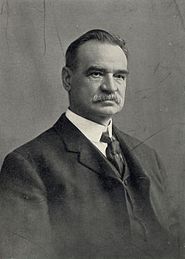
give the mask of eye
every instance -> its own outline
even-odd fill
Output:
[[[121,80],[125,80],[126,78],[126,74],[116,74],[113,76],[117,79]]]
[[[93,78],[101,78],[103,75],[103,73],[99,71],[94,71],[90,73],[89,76],[91,76]]]

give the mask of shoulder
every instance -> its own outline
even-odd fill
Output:
[[[43,132],[34,138],[17,148],[11,152],[23,154],[25,155],[31,153],[29,154],[40,156],[40,155],[44,155],[50,153],[51,155],[54,149],[55,151],[60,150],[64,147],[63,140],[64,131],[65,133],[69,129],[68,125],[65,125],[65,117],[63,113],[60,118],[48,129]]]
[[[58,135],[55,130],[54,127],[52,127],[30,140],[22,145],[11,151],[9,153],[5,158],[5,162],[8,159],[12,160],[16,158],[20,160],[25,159],[30,161],[30,162],[35,159],[39,159],[38,160],[42,157],[47,157],[48,153],[52,153],[52,150],[56,150],[60,142],[60,147],[62,144],[62,140]]]

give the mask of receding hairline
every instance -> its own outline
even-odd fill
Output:
[[[115,43],[114,45],[114,43],[106,42],[102,42],[95,39],[93,39],[88,41],[87,41],[82,44],[77,48],[76,57],[78,60],[78,55],[80,50],[82,50],[80,49],[86,46],[84,45],[92,45],[92,46],[96,44],[97,43],[97,45],[108,46],[118,47],[123,53],[123,55],[124,53],[127,60],[127,57],[125,53],[121,47]],[[94,42],[95,44],[93,44]]]
[[[83,46],[87,44],[96,43],[100,44],[101,45],[105,45],[116,46],[120,48],[124,53],[126,55],[124,51],[120,46],[120,45],[117,44],[113,42],[105,41],[100,41],[96,39],[91,39],[87,41],[85,41],[80,45],[78,46],[77,50],[78,50]]]
[[[128,61],[128,51],[125,45],[126,45],[125,41],[117,35],[115,35],[104,30],[98,29],[93,29],[95,30],[91,30],[85,33],[78,38],[69,45],[66,51],[65,57],[66,59],[66,66],[72,69],[76,69],[76,68],[78,61],[78,52],[81,46],[82,46],[88,43],[89,42],[96,42],[103,45],[104,44],[121,47],[119,48],[123,51]]]

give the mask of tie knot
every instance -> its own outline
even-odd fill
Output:
[[[102,142],[109,144],[113,141],[113,138],[110,137],[108,133],[109,132],[103,132],[100,140]]]
[[[103,132],[101,137],[100,141],[108,144],[108,146],[111,150],[112,154],[115,154],[113,155],[121,153],[121,151],[119,143],[114,136],[110,137],[109,136],[107,132]]]

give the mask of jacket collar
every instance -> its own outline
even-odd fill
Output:
[[[66,118],[65,114],[62,114],[62,115],[56,123],[55,122],[54,128],[57,132],[57,133],[62,139],[68,152],[74,152],[79,154],[78,157],[78,161],[82,164],[96,173],[100,174],[100,176],[108,178],[110,177],[116,179],[121,182],[121,180],[118,173],[114,167],[101,153],[72,123]]]
[[[107,161],[101,153],[70,121],[66,118],[65,114],[62,114],[58,121],[55,123],[54,127],[58,134],[62,139],[68,152],[74,152],[79,153],[78,159],[80,163],[89,168],[95,172],[100,174],[106,177],[110,177],[115,178],[120,181],[122,180],[119,177],[117,172],[109,161]],[[119,130],[113,125],[113,133],[119,141],[121,146],[122,151],[126,160],[127,165],[129,169],[129,174],[126,175],[127,180],[131,185],[134,190],[139,190],[140,194],[142,193],[145,198],[147,192],[149,192],[149,188],[150,182],[145,170],[141,165],[131,149],[125,142]],[[93,158],[96,157],[96,159]]]

